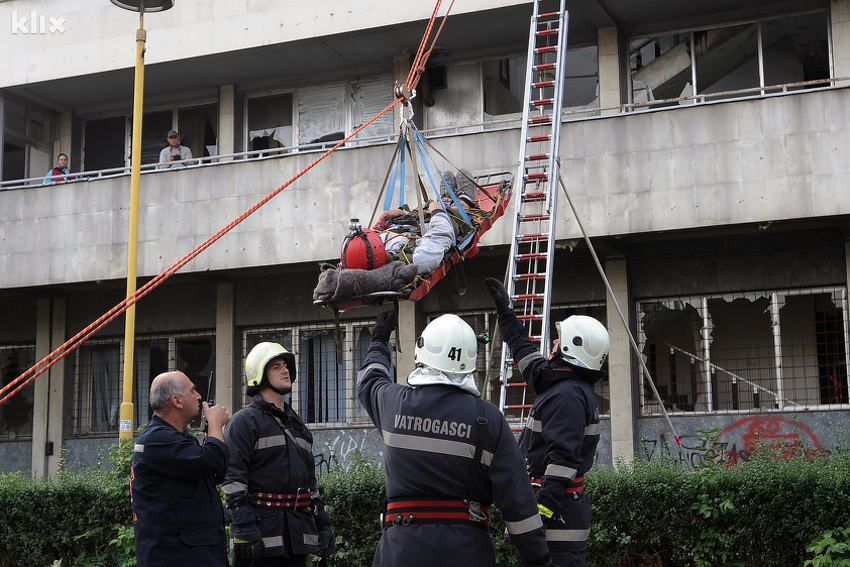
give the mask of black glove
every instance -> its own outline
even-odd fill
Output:
[[[335,551],[335,535],[328,527],[318,532],[318,549],[316,553],[318,557],[326,558],[332,556]]]
[[[378,342],[388,344],[390,336],[397,326],[398,316],[395,309],[390,309],[379,313],[372,335],[372,340]]]
[[[504,313],[512,309],[510,298],[502,282],[489,276],[485,281],[485,287],[492,297],[498,314]]]
[[[240,561],[251,560],[259,557],[264,545],[259,531],[254,524],[242,526],[230,526],[233,533],[233,539],[234,543],[233,547],[234,563],[238,563]]]
[[[563,519],[560,514],[565,496],[566,487],[564,483],[553,479],[546,479],[536,494],[539,512],[543,516],[563,523]]]

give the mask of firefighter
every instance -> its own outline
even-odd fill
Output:
[[[443,315],[430,323],[417,340],[414,355],[416,367],[408,376],[408,385],[394,384],[391,374],[391,352],[387,342],[398,320],[394,308],[379,314],[364,364],[358,373],[357,396],[385,441],[386,489],[388,500],[382,519],[383,531],[373,563],[374,567],[442,567],[495,565],[495,550],[489,531],[489,508],[493,502],[500,508],[512,541],[526,566],[552,566],[542,526],[518,446],[505,419],[495,406],[482,401],[474,379],[478,341],[471,327],[455,315]]]
[[[221,428],[229,421],[226,409],[221,405],[210,407],[201,398],[190,379],[182,372],[173,371],[158,375],[151,383],[149,405],[155,413],[135,443],[130,484],[135,536],[137,566],[144,567],[163,565],[203,565],[213,567],[227,567],[227,558],[224,513],[216,486],[224,478],[229,456]],[[209,428],[206,441],[203,446],[186,428],[202,410]]]
[[[233,415],[224,435],[232,457],[222,486],[231,515],[232,554],[234,567],[304,567],[309,554],[330,557],[336,549],[328,515],[318,493],[312,449],[313,436],[299,416],[285,400],[296,377],[295,357],[278,343],[261,342],[250,351],[245,360],[247,392],[252,398],[251,403]]]
[[[510,299],[502,283],[494,278],[487,278],[484,283],[495,303],[501,333],[524,379],[537,395],[519,440],[536,493],[539,512],[544,519],[547,542],[554,562],[561,567],[583,567],[586,563],[587,542],[591,525],[591,505],[583,490],[583,477],[592,466],[599,439],[598,404],[593,386],[603,375],[601,368],[608,356],[610,340],[606,327],[592,317],[574,315],[557,324],[559,335],[552,358],[546,359],[532,341],[510,305]]]

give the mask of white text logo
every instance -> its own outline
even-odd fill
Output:
[[[58,18],[52,17],[40,16],[34,11],[30,12],[29,17],[19,17],[17,11],[12,11],[12,34],[41,34],[52,33],[50,34],[62,33],[66,30],[64,26],[65,20],[64,16]]]

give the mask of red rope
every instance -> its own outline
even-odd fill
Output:
[[[426,52],[425,47],[428,42],[435,21],[437,17],[442,0],[437,0],[435,7],[430,19],[407,78],[406,83],[410,90],[415,89],[425,69],[425,65],[445,24],[448,15],[454,3],[454,0],[451,3],[440,25],[431,42],[431,45]]]
[[[0,390],[0,397],[14,387],[12,391],[0,399],[0,405],[4,404],[15,394],[34,380],[57,362],[75,350],[78,346],[120,315],[155,288],[166,280],[237,225],[264,205],[350,139],[355,136],[402,100],[400,98],[395,100],[384,109],[316,159],[290,179],[269,194],[172,265],[139,288],[131,295],[123,300],[84,329],[43,358]]]

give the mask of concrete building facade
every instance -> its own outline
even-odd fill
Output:
[[[716,430],[730,453],[741,460],[760,441],[823,454],[846,442],[848,410],[848,245],[850,144],[850,0],[697,0],[685,3],[582,0],[571,5],[560,159],[568,199],[559,199],[552,321],[578,312],[605,320],[613,337],[607,377],[598,387],[604,430],[598,461],[654,457],[668,450],[697,465],[700,431]],[[406,77],[434,4],[369,1],[177,0],[174,9],[144,16],[147,33],[138,256],[139,287],[154,278],[319,158],[331,146],[393,102],[393,85]],[[135,35],[138,15],[92,0],[6,0],[0,4],[0,368],[4,386],[121,302],[126,292]],[[276,340],[297,353],[299,368],[291,401],[317,435],[317,468],[342,465],[354,450],[380,454],[382,442],[354,397],[354,380],[378,310],[364,307],[335,315],[311,300],[321,263],[337,261],[349,219],[370,217],[393,154],[400,116],[396,108],[329,155],[140,300],[136,307],[134,428],[148,421],[147,390],[153,375],[178,368],[232,411],[243,405],[244,355],[260,340]],[[440,154],[476,174],[517,170],[531,2],[466,0],[455,3],[431,55],[414,103],[416,122]],[[46,474],[95,465],[118,435],[124,349],[124,319],[120,316],[0,406],[0,469]],[[399,380],[411,369],[415,338],[431,317],[450,311],[497,337],[494,312],[482,280],[506,274],[512,223],[502,220],[484,235],[480,253],[462,264],[420,301],[400,303]],[[498,340],[481,354],[478,380],[487,400],[500,399]],[[195,156],[179,169],[160,169],[155,162],[173,127]],[[43,183],[59,152],[69,154],[75,180]],[[609,295],[580,228],[584,227],[614,295]]]

